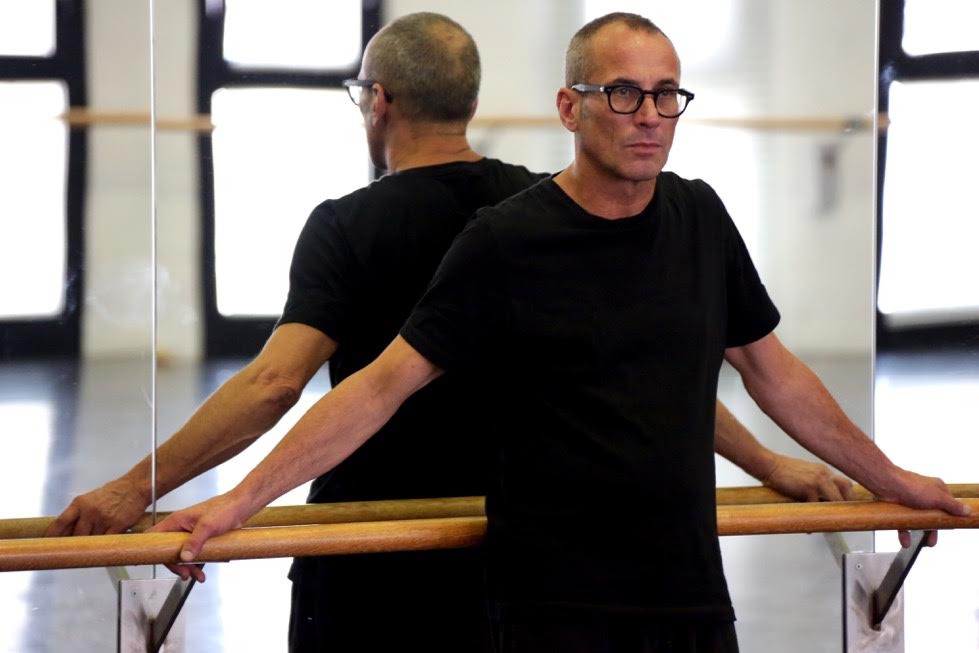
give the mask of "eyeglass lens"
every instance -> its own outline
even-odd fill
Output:
[[[609,94],[610,107],[615,111],[621,113],[632,113],[638,110],[645,96],[639,88],[627,86],[619,86]],[[678,115],[684,110],[687,98],[679,93],[672,91],[662,91],[652,96],[656,107],[661,115],[668,117]]]
[[[363,87],[359,86],[348,86],[346,89],[351,100],[355,105],[359,106],[360,102],[361,95],[363,91]]]

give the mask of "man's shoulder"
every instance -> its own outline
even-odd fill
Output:
[[[392,200],[405,196],[411,189],[411,185],[406,183],[396,175],[386,175],[360,188],[340,197],[328,199],[319,204],[313,211],[340,216],[359,213],[372,207],[386,204]]]
[[[705,181],[699,178],[689,179],[670,171],[664,171],[660,173],[657,182],[657,192],[661,191],[667,194],[682,194],[697,198],[711,198],[716,197],[716,193],[712,187]]]
[[[309,220],[313,227],[333,228],[347,230],[355,226],[360,230],[375,222],[381,222],[399,207],[405,207],[413,202],[417,203],[417,197],[425,192],[424,184],[409,183],[395,175],[387,175],[341,197],[326,199],[312,209]]]
[[[478,212],[479,216],[496,221],[505,221],[511,219],[518,219],[530,212],[537,212],[553,203],[555,196],[552,188],[553,184],[550,177],[545,175],[538,178],[536,182],[503,200],[496,204],[485,207]]]
[[[482,183],[488,186],[485,192],[490,203],[503,199],[536,183],[547,175],[532,172],[522,165],[513,164],[490,158],[485,158],[475,162],[460,162],[412,169],[400,174],[388,174],[340,198],[328,199],[317,206],[313,212],[327,219],[335,219],[341,221],[356,219],[360,221],[371,215],[383,216],[402,208],[406,209],[421,204],[434,204],[445,205],[445,200],[459,189]]]

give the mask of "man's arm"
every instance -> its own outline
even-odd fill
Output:
[[[788,434],[808,450],[861,483],[880,499],[917,508],[941,509],[951,514],[963,516],[969,514],[969,508],[954,498],[940,479],[922,476],[894,465],[884,454],[845,414],[816,375],[801,361],[785,348],[773,333],[751,344],[726,350],[726,358],[740,373],[747,391],[763,411],[767,414]]]
[[[157,449],[157,478],[158,496],[162,496],[189,480],[238,454],[274,426],[297,401],[309,380],[336,350],[337,344],[322,332],[306,325],[289,323],[276,328],[257,358],[227,381],[198,408],[185,425]],[[150,503],[151,491],[150,457],[148,456],[122,476],[90,492],[76,497],[47,530],[46,536],[102,534],[122,532],[138,520]]]
[[[770,488],[782,494],[799,500],[810,501],[826,500],[833,501],[851,500],[855,497],[851,481],[845,477],[834,473],[826,466],[773,452],[762,445],[736,418],[719,399],[716,404],[715,451]]]
[[[250,517],[277,497],[299,485],[328,471],[341,462],[382,427],[409,396],[442,374],[442,370],[426,359],[399,335],[374,362],[348,378],[315,403],[259,465],[246,476],[241,483],[229,492],[171,515],[154,527],[153,531],[192,531],[181,551],[181,559],[188,563],[197,557],[207,539],[239,527]],[[203,581],[203,573],[197,568],[184,566],[175,570],[185,578],[190,574]]]

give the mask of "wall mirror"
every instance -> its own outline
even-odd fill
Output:
[[[486,6],[442,0],[258,3],[239,0],[172,0],[155,4],[150,35],[150,3],[54,0],[38,24],[57,24],[57,44],[6,52],[3,43],[17,39],[0,23],[0,134],[32,146],[0,147],[0,260],[4,279],[47,281],[52,299],[41,305],[42,292],[3,282],[0,303],[0,423],[16,456],[4,459],[23,491],[5,494],[3,517],[57,514],[70,497],[122,473],[150,450],[154,430],[161,442],[179,428],[200,402],[257,353],[284,301],[289,260],[297,233],[314,204],[365,185],[371,178],[359,115],[338,82],[357,73],[363,40],[391,18],[421,10],[445,12],[471,31],[481,50],[484,83],[470,139],[482,153],[544,171],[559,171],[571,158],[571,139],[554,118],[554,92],[562,84],[564,47],[585,20],[616,9],[648,14],[674,39],[683,61],[683,84],[698,94],[679,129],[668,169],[709,181],[725,199],[784,318],[778,334],[822,376],[860,426],[871,429],[875,180],[876,5],[871,0],[813,3],[802,0],[716,0],[692,2],[506,1]],[[284,650],[288,597],[287,560],[215,565],[208,583],[195,591],[188,650]],[[772,641],[808,642],[789,621],[779,633],[752,617],[774,606],[750,590],[761,579],[806,572],[818,579],[806,600],[818,614],[806,627],[820,633],[840,629],[837,571],[820,540],[794,537],[724,541],[724,551],[745,650],[770,647]],[[9,575],[0,594],[24,623],[10,632],[12,650],[42,650],[31,632],[75,638],[72,650],[100,650],[113,634],[114,605],[103,570]],[[192,503],[232,487],[329,385],[320,373],[298,406],[271,433],[238,458],[161,499],[163,511]],[[735,377],[725,369],[719,393],[729,406],[768,446],[785,453],[802,454],[751,406]],[[155,204],[151,207],[150,78],[155,83]],[[738,486],[755,481],[721,461],[717,483]],[[263,633],[241,626],[259,618],[252,595],[261,586]],[[30,104],[6,100],[21,89],[38,91]],[[18,22],[42,2],[15,2]],[[34,234],[43,209],[54,227]],[[855,549],[873,546],[867,536],[850,542]],[[43,144],[50,144],[50,159],[38,164]],[[303,488],[282,501],[302,502]],[[90,625],[92,644],[77,638]],[[156,69],[148,67],[151,35]]]

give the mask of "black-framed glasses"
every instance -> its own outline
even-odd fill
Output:
[[[353,103],[358,106],[360,105],[361,89],[370,88],[377,83],[377,80],[367,79],[346,79],[341,84],[347,89],[348,95]],[[393,99],[390,93],[385,90],[385,99],[389,102]]]
[[[634,85],[618,85],[602,86],[579,83],[572,85],[571,89],[584,93],[593,92],[601,92],[607,95],[609,107],[614,112],[620,114],[632,114],[639,110],[646,95],[652,96],[655,108],[660,116],[666,118],[677,118],[684,112],[688,105],[694,98],[694,93],[678,88],[667,88],[652,90],[644,90]]]

